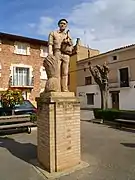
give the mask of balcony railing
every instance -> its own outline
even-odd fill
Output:
[[[22,85],[20,82],[16,81],[13,80],[12,76],[10,76],[9,81],[9,86],[12,87],[28,87],[29,88],[34,86],[34,77],[29,78],[27,82],[26,83],[22,83]]]
[[[119,88],[120,87],[119,83],[109,83],[109,89],[115,88]]]
[[[119,83],[109,83],[109,89],[122,88],[126,87],[130,87],[130,83],[126,81],[124,81],[126,82],[122,81]]]
[[[129,87],[129,81],[121,81],[120,83],[120,87]]]

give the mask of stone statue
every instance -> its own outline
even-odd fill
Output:
[[[72,53],[73,45],[72,40],[69,34],[69,30],[66,31],[67,25],[68,25],[68,21],[65,19],[60,19],[58,23],[59,29],[55,31],[53,31],[49,34],[48,43],[49,43],[48,50],[48,55],[45,59],[43,64],[46,70],[47,75],[48,79],[46,83],[45,90],[45,92],[51,92],[49,91],[60,92],[68,92],[68,73],[70,56]]]

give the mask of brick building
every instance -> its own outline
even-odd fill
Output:
[[[30,99],[33,103],[35,99],[35,97],[39,96],[39,94],[42,90],[44,88],[46,79],[47,79],[44,67],[42,66],[43,64],[44,57],[46,57],[48,53],[48,47],[47,49],[48,44],[47,41],[46,41],[30,38],[15,35],[4,33],[0,33],[0,92],[7,90],[9,87],[22,89],[21,90],[23,91],[23,95],[25,99]]]

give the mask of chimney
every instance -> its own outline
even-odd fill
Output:
[[[90,56],[90,49],[88,44],[87,48],[88,52],[88,59]]]
[[[77,38],[76,43],[76,45],[80,45],[81,47],[81,42],[80,38]]]
[[[90,49],[88,49],[88,59],[90,56]]]

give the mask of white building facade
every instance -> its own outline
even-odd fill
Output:
[[[117,49],[97,56],[88,59],[82,60],[77,64],[78,70],[77,94],[77,96],[80,100],[81,106],[81,108],[100,108],[101,106],[101,100],[100,91],[98,85],[95,83],[93,78],[88,68],[88,63],[90,60],[93,66],[94,66],[98,64],[101,65],[106,61],[108,64],[110,70],[109,77],[109,92],[108,103],[108,107],[111,108],[126,110],[135,110],[135,45],[133,45],[126,47]]]

